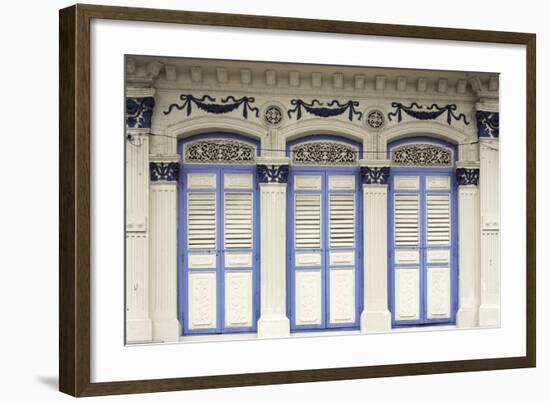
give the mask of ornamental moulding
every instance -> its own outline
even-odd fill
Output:
[[[430,144],[409,144],[397,147],[391,151],[391,156],[392,164],[398,166],[410,166],[433,167],[451,167],[453,163],[453,154],[452,150],[444,147]]]
[[[206,139],[190,142],[184,145],[184,162],[189,163],[215,163],[238,164],[250,164],[255,162],[256,147],[250,144],[241,141],[222,139]]]
[[[193,113],[193,105],[206,113],[219,114],[229,113],[237,109],[242,106],[242,114],[243,118],[248,119],[248,111],[255,113],[256,117],[259,117],[259,109],[250,105],[255,102],[255,98],[246,96],[239,98],[238,99],[231,95],[221,99],[221,103],[215,103],[217,99],[205,94],[201,99],[189,94],[183,94],[179,96],[183,103],[180,105],[176,103],[170,104],[168,110],[163,111],[164,115],[170,114],[174,109],[181,110],[185,109],[187,117]]]
[[[150,180],[154,182],[159,181],[177,181],[179,174],[179,162],[150,162],[149,166],[150,174]]]
[[[353,146],[331,141],[312,141],[293,146],[291,150],[293,164],[306,165],[356,165],[358,161],[358,150]]]
[[[344,114],[347,110],[349,121],[353,121],[354,117],[358,116],[357,120],[361,120],[363,113],[355,109],[360,105],[358,101],[350,100],[344,103],[334,100],[327,102],[326,106],[318,100],[314,98],[310,104],[300,99],[292,99],[290,102],[294,108],[287,111],[288,118],[292,119],[293,112],[296,116],[296,120],[300,120],[302,117],[302,109],[306,112],[315,116],[325,118],[337,116]]]
[[[456,175],[457,185],[479,185],[479,168],[456,168]]]
[[[497,112],[478,111],[476,114],[477,121],[478,135],[481,138],[499,138],[499,113]]]
[[[289,170],[289,165],[257,165],[257,173],[258,179],[260,183],[287,183]]]
[[[440,106],[436,104],[432,104],[425,109],[420,105],[414,102],[410,106],[406,106],[398,102],[392,102],[391,106],[395,108],[393,112],[388,113],[388,120],[392,122],[392,117],[397,117],[397,121],[399,124],[402,120],[402,112],[403,112],[412,117],[419,120],[434,120],[446,112],[447,114],[447,121],[448,125],[451,125],[453,120],[459,121],[462,120],[465,125],[470,125],[466,118],[465,114],[461,113],[457,115],[453,112],[457,110],[457,104],[449,104],[444,106]]]
[[[129,128],[150,128],[153,110],[155,103],[154,98],[150,96],[146,97],[126,97],[126,126]]]
[[[387,184],[389,179],[390,171],[390,167],[372,167],[364,166],[360,168],[361,179],[363,184]]]

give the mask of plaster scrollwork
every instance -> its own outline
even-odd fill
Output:
[[[150,180],[154,182],[157,181],[177,181],[179,174],[179,163],[175,162],[150,162]]]
[[[126,126],[129,128],[150,128],[155,101],[153,97],[149,96],[145,97],[126,97]]]
[[[388,184],[388,181],[390,173],[390,168],[386,166],[384,167],[371,167],[365,166],[360,168],[360,172],[363,184]]]
[[[400,146],[396,148],[392,149],[391,156],[392,164],[398,166],[410,166],[433,167],[451,167],[453,164],[453,153],[451,149],[431,144],[419,143],[414,143]]]
[[[456,168],[456,179],[458,185],[479,185],[479,168]]]
[[[480,138],[499,138],[499,113],[495,112],[477,111],[476,116],[477,120],[478,134]]]
[[[392,102],[391,106],[396,109],[392,112],[388,113],[388,120],[392,122],[392,117],[397,117],[397,121],[399,124],[402,120],[402,114],[404,113],[413,118],[420,120],[435,120],[440,116],[446,114],[447,119],[446,120],[448,125],[452,125],[452,121],[461,121],[466,125],[470,124],[467,120],[465,113],[454,114],[458,107],[456,104],[448,104],[440,107],[438,104],[432,104],[425,107],[414,102],[407,106],[399,102]]]
[[[238,140],[220,139],[205,139],[187,143],[184,147],[184,162],[189,163],[215,163],[238,164],[250,164],[255,162],[256,151],[256,147],[250,144]]]
[[[287,183],[289,170],[289,165],[257,165],[257,171],[258,179],[260,183]]]
[[[340,165],[345,166],[356,165],[358,161],[358,150],[353,146],[338,142],[332,141],[312,141],[295,145],[291,149],[291,159],[293,164],[306,165]]]
[[[288,118],[291,119],[294,113],[296,120],[300,120],[302,117],[302,110],[314,116],[325,118],[337,116],[345,114],[347,111],[349,121],[353,121],[356,116],[357,120],[361,120],[363,116],[363,113],[357,110],[360,102],[351,100],[341,103],[337,100],[329,101],[325,103],[315,99],[308,103],[301,99],[292,99],[290,102],[294,108],[287,110]]]

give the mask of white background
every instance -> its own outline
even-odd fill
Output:
[[[525,244],[525,160],[525,48],[519,46],[394,39],[335,35],[318,35],[270,31],[261,32],[231,28],[213,28],[100,20],[92,23],[92,93],[92,203],[92,381],[96,382],[307,369],[517,356],[525,356],[525,248],[506,253],[501,263],[501,328],[489,330],[456,330],[388,335],[318,337],[314,339],[287,339],[214,343],[174,344],[162,346],[124,347],[122,342],[124,301],[122,267],[124,263],[123,210],[124,200],[123,165],[124,143],[121,139],[121,117],[125,111],[118,95],[123,93],[123,54],[150,54],[210,58],[224,58],[366,65],[372,64],[413,68],[450,69],[468,69],[474,71],[498,71],[500,75],[501,148],[502,166],[502,196],[501,208],[503,213],[501,243],[502,249],[511,250],[518,243]]]
[[[1,202],[2,215],[0,219],[2,236],[0,294],[1,299],[0,354],[3,381],[0,391],[8,399],[57,399],[65,396],[57,393],[57,222],[57,64],[57,9],[70,4],[62,1],[12,3],[13,12],[4,8],[1,22],[3,51],[1,60],[3,127],[1,153],[3,188]],[[343,394],[361,397],[383,397],[431,400],[439,399],[443,392],[446,400],[470,398],[529,399],[542,399],[543,383],[550,373],[549,356],[544,341],[544,325],[550,317],[544,316],[550,297],[544,294],[542,284],[546,279],[543,249],[546,240],[542,228],[549,216],[542,206],[547,202],[543,187],[543,173],[549,162],[541,149],[546,148],[548,140],[543,133],[549,130],[543,111],[548,108],[549,95],[542,92],[549,82],[543,70],[549,71],[548,58],[544,51],[550,32],[541,2],[527,1],[510,3],[462,1],[451,6],[443,2],[426,2],[394,1],[387,7],[362,1],[316,2],[279,1],[266,4],[234,0],[230,2],[186,1],[184,6],[179,1],[155,1],[154,7],[227,12],[368,21],[393,23],[534,32],[538,33],[538,100],[539,208],[538,238],[539,248],[538,271],[539,293],[538,368],[521,370],[304,384],[135,396],[126,396],[144,399],[195,399],[276,400],[306,396],[321,399],[332,399]],[[144,1],[120,2],[116,5],[153,6]]]

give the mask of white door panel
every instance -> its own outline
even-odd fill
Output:
[[[217,178],[216,174],[204,173],[189,173],[187,183],[189,189],[215,189],[217,185]]]
[[[252,267],[252,253],[250,252],[246,253],[242,253],[225,253],[225,267],[233,268],[236,267]]]
[[[330,323],[350,323],[354,322],[356,318],[355,313],[355,269],[331,268],[329,281],[330,285],[329,293],[330,293],[329,301],[330,309]]]
[[[252,174],[224,174],[224,189],[252,189],[253,182],[253,178]]]
[[[188,289],[189,293],[188,297],[189,307],[189,329],[201,329],[216,328],[217,323],[216,314],[216,272],[190,272],[188,275]]]
[[[216,268],[216,254],[189,254],[188,258],[189,262],[189,268]]]
[[[427,276],[428,288],[428,318],[437,319],[450,317],[450,269],[447,265],[446,267],[429,267]]]
[[[297,270],[295,273],[295,283],[296,325],[314,325],[322,323],[322,272],[319,270]]]
[[[253,291],[252,271],[225,271],[225,327],[246,327],[252,325]]]
[[[395,290],[396,320],[416,320],[420,318],[420,291],[419,268],[400,268],[396,269]]]

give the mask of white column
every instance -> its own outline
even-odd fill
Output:
[[[126,90],[126,171],[126,259],[125,263],[126,285],[126,342],[147,342],[152,340],[152,324],[149,314],[149,268],[148,264],[149,240],[148,236],[149,194],[149,154],[150,146],[149,135],[151,131],[151,118],[154,106],[154,100],[155,88],[129,87]]]
[[[480,202],[481,236],[481,304],[479,310],[479,326],[500,326],[500,232],[499,209],[499,144],[497,139],[491,138],[480,138]]]
[[[458,188],[458,232],[459,242],[458,247],[459,307],[456,318],[456,325],[462,328],[478,326],[478,314],[480,303],[480,242],[479,195],[478,183],[479,173],[477,162],[474,167],[471,162],[468,166],[458,166],[457,170]]]
[[[363,187],[363,231],[364,251],[363,255],[364,271],[364,308],[361,314],[360,324],[361,332],[385,332],[391,330],[391,315],[388,308],[388,285],[387,281],[388,267],[387,227],[388,211],[388,188],[387,181],[389,174],[389,167],[362,167]],[[380,175],[380,169],[386,168],[384,173]]]
[[[148,177],[149,171],[149,140],[143,129],[132,129],[128,128],[126,132],[128,136],[126,143],[126,342],[146,342],[152,340],[152,324],[149,318],[148,259],[148,226],[147,222],[149,211],[149,195],[148,191],[149,183]]]
[[[278,166],[259,166],[259,176],[263,175],[261,168],[271,168],[273,175],[269,177],[265,171],[259,185],[260,191],[260,224],[261,228],[260,269],[261,284],[260,282],[261,314],[258,323],[258,338],[290,336],[290,324],[286,314],[286,191],[287,187],[286,178],[288,166]]]
[[[169,342],[178,341],[181,333],[181,328],[177,314],[177,179],[177,167],[169,167],[177,165],[178,156],[168,159],[156,160],[150,163],[160,165],[164,168],[155,176],[152,172],[152,178],[150,186],[150,247],[149,251],[150,289],[150,315],[153,322],[153,340]]]

